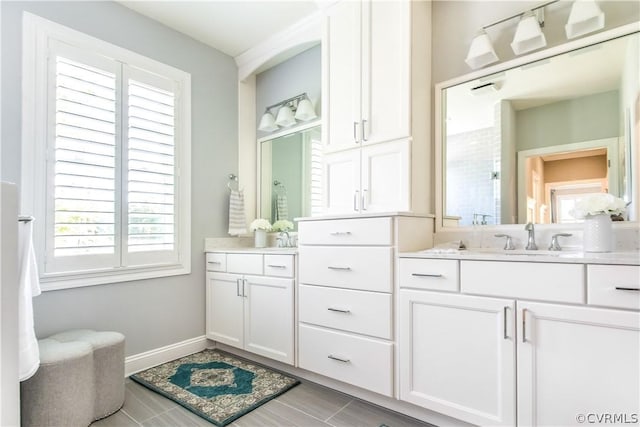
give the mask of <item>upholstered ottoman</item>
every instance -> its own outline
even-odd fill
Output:
[[[36,373],[26,381],[21,382],[21,426],[50,426],[87,427],[94,419],[95,387],[93,380],[94,370],[93,349],[90,343],[84,342],[61,342],[49,339],[39,340],[40,366]]]
[[[97,331],[85,329],[72,330],[53,335],[49,339],[61,342],[82,342],[91,345],[93,352],[93,373],[95,392],[95,400],[93,420],[97,420],[110,415],[117,411],[123,406],[125,397],[124,356],[124,346],[125,338],[121,333],[108,331]]]

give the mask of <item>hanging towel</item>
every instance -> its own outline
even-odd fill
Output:
[[[276,220],[288,220],[288,203],[286,194],[278,194],[276,198]]]
[[[32,238],[32,221],[27,222],[19,222],[18,245],[19,289],[18,315],[19,321],[18,329],[19,355],[19,380],[23,381],[34,375],[40,364],[38,343],[35,334],[32,298],[41,294],[39,278]]]
[[[235,236],[247,233],[246,226],[246,222],[244,208],[244,195],[242,190],[233,190],[230,191],[229,206],[229,227],[228,234],[234,236]]]

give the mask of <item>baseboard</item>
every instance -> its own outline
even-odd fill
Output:
[[[192,354],[205,349],[211,344],[204,335],[194,338],[134,355],[125,358],[125,376],[127,377],[133,374],[169,361]]]

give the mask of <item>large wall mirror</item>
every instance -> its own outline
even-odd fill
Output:
[[[640,111],[640,35],[637,24],[634,31],[552,56],[537,55],[534,62],[526,63],[460,83],[439,85],[441,104],[439,143],[442,164],[440,170],[441,195],[439,202],[444,226],[467,226],[475,223],[490,224],[522,224],[530,222],[544,224],[577,222],[569,213],[576,200],[588,193],[609,192],[629,202],[628,220],[638,221],[638,201],[633,199],[638,190],[638,115]]]
[[[321,177],[322,167],[321,125],[316,121],[258,140],[259,166],[259,217],[267,219],[272,223],[278,220],[286,219],[293,222],[294,218],[318,215],[322,208],[322,182]],[[298,224],[294,222],[296,229]]]

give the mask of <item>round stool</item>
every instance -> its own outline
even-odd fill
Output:
[[[61,342],[79,342],[88,343],[93,348],[93,362],[94,370],[93,374],[95,387],[95,399],[93,419],[97,420],[108,416],[116,412],[123,406],[125,397],[124,356],[124,347],[125,337],[122,333],[107,331],[97,331],[85,329],[65,331],[54,335],[48,338]]]
[[[83,342],[61,342],[49,339],[38,340],[40,356],[40,367],[32,377],[20,383],[21,393],[21,426],[70,426],[87,427],[94,419],[95,388],[93,378],[94,374],[93,349],[89,343]]]

